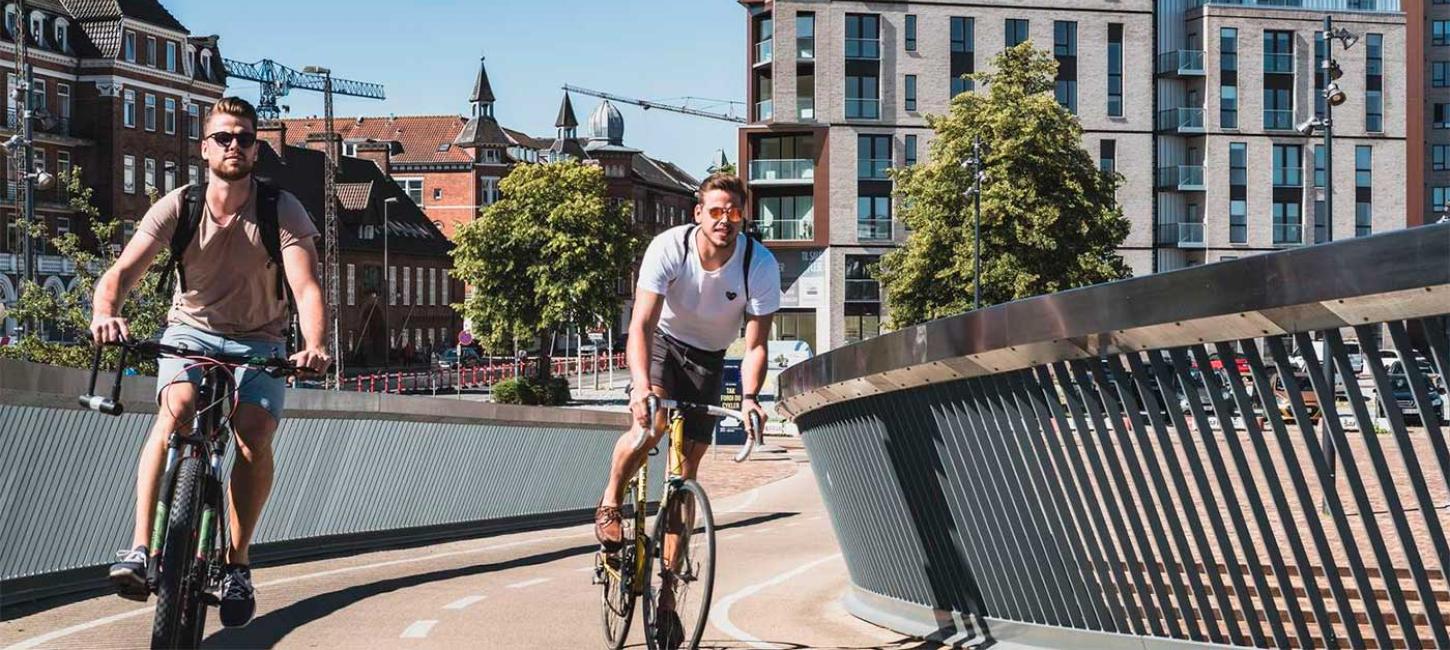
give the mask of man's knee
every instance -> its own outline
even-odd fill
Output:
[[[265,409],[252,404],[241,404],[232,417],[233,429],[237,439],[238,450],[240,457],[249,462],[271,454],[273,437],[278,424],[275,418]]]
[[[158,435],[163,439],[172,432],[189,433],[192,429],[195,412],[196,394],[195,386],[188,382],[177,382],[163,388],[160,396],[157,418],[159,424],[152,433]]]

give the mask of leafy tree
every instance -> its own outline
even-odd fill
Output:
[[[91,317],[90,305],[96,279],[115,262],[121,247],[109,244],[119,240],[120,219],[102,220],[99,210],[92,205],[93,191],[81,182],[81,170],[78,166],[69,174],[64,174],[57,180],[66,188],[70,209],[77,223],[88,225],[96,244],[90,247],[74,232],[51,238],[43,223],[20,220],[20,227],[28,231],[34,241],[49,242],[48,247],[73,266],[76,280],[68,290],[56,294],[34,283],[22,282],[19,298],[7,316],[21,323],[33,322],[63,339],[79,337],[88,331]],[[164,248],[148,272],[131,292],[122,308],[122,315],[128,319],[132,336],[139,339],[152,338],[164,325],[170,300],[157,294],[168,252]],[[69,367],[88,368],[91,362],[91,349],[88,345],[45,340],[40,331],[26,331],[15,346],[0,347],[0,356]],[[107,352],[108,365],[114,366],[118,353],[113,349]],[[158,198],[153,187],[147,192],[153,202]]]
[[[970,310],[973,297],[973,240],[972,169],[961,164],[972,156],[974,136],[982,137],[985,174],[981,199],[981,292],[984,306],[1127,277],[1131,271],[1116,250],[1130,228],[1115,197],[1122,176],[1102,173],[1081,144],[1082,126],[1053,96],[1056,61],[1025,42],[1000,54],[989,71],[970,75],[986,92],[965,92],[953,98],[949,115],[926,118],[936,135],[927,161],[892,172],[900,205],[898,214],[912,232],[905,246],[882,257],[877,272],[890,301],[892,326],[898,328]]]
[[[590,325],[615,318],[620,307],[619,280],[628,276],[642,241],[630,226],[631,210],[627,205],[609,203],[603,171],[599,166],[568,161],[517,166],[500,183],[502,198],[482,211],[480,218],[459,228],[455,238],[453,275],[471,287],[472,292],[457,309],[471,321],[488,349],[507,349],[514,340],[538,340],[541,349],[540,378],[549,374],[549,333],[571,324]]]

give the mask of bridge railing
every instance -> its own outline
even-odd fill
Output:
[[[907,633],[944,638],[988,637],[1067,647],[1181,647],[1194,643],[1272,647],[1450,647],[1450,543],[1450,453],[1446,443],[1444,378],[1450,370],[1450,224],[1231,261],[1030,299],[911,327],[813,358],[781,375],[782,410],[796,418],[854,583],[846,605],[858,615]],[[1333,366],[1341,380],[1329,382],[1325,366]]]

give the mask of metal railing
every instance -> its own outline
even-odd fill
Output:
[[[1158,73],[1182,76],[1193,76],[1205,74],[1204,63],[1204,50],[1177,50],[1158,54]]]
[[[773,119],[773,100],[764,100],[756,103],[755,108],[755,116],[757,121],[765,121]]]
[[[880,39],[849,38],[845,38],[845,59],[880,60]]]
[[[761,234],[764,241],[810,241],[814,239],[814,219],[797,219],[795,220],[777,220],[759,224]]]
[[[1159,225],[1159,243],[1167,245],[1188,248],[1203,248],[1204,242],[1205,224],[1197,222],[1178,222],[1176,223],[1165,223]]]
[[[1160,110],[1158,114],[1158,120],[1157,127],[1159,131],[1175,133],[1202,133],[1204,129],[1204,109],[1200,107],[1183,107]]]
[[[1265,8],[1278,8],[1313,11],[1348,11],[1378,13],[1398,13],[1402,11],[1401,0],[1195,0],[1193,6],[1212,5],[1247,6]]]
[[[865,180],[885,180],[889,179],[889,171],[892,167],[893,161],[889,159],[858,159],[858,179]]]
[[[754,50],[754,64],[758,65],[772,62],[773,56],[773,40],[768,39],[756,43]]]
[[[1200,165],[1178,165],[1158,168],[1158,188],[1172,188],[1182,191],[1201,191],[1205,189],[1204,174],[1204,167]]]
[[[858,240],[865,241],[891,241],[894,237],[894,220],[889,218],[857,218],[857,232]]]
[[[759,159],[750,162],[750,182],[758,184],[796,184],[803,183],[808,184],[813,180],[814,172],[814,161],[809,159]]]
[[[844,604],[854,614],[916,637],[958,638],[970,645],[1004,638],[1038,647],[1188,647],[1194,643],[1285,648],[1450,647],[1450,553],[1444,512],[1450,501],[1450,456],[1440,418],[1420,416],[1445,410],[1442,380],[1450,366],[1450,225],[1434,225],[1359,239],[1256,256],[1013,302],[910,327],[812,358],[782,373],[780,409],[798,424],[854,585]],[[1391,376],[1380,349],[1423,360]],[[1324,365],[1352,378],[1338,397]],[[1366,356],[1356,378],[1351,337]]]

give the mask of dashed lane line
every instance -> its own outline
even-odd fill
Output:
[[[444,606],[444,609],[451,610],[461,610],[487,598],[483,595],[470,595],[456,600]]]
[[[528,580],[508,585],[506,588],[511,589],[520,589],[529,587],[549,582],[553,578],[536,578],[534,579]]]
[[[434,620],[418,620],[407,627],[400,636],[400,638],[410,639],[419,639],[426,638],[429,631],[440,621]]]

